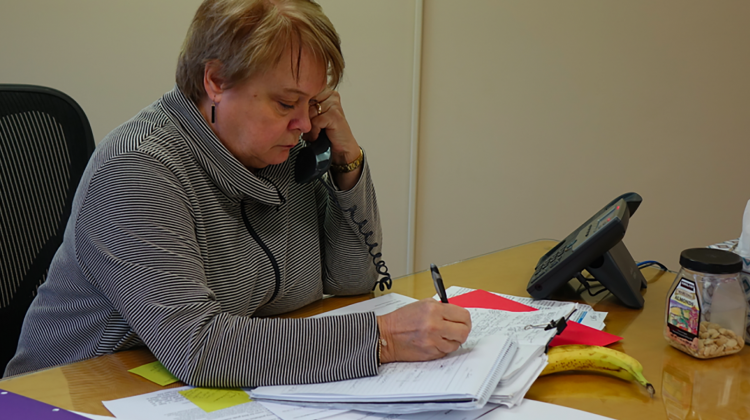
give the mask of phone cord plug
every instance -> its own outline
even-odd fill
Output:
[[[366,218],[358,222],[354,216],[357,209],[356,204],[349,208],[344,208],[339,202],[332,187],[326,181],[319,179],[328,191],[331,198],[334,202],[343,212],[348,213],[351,220],[358,228],[359,232],[363,237],[364,241],[368,248],[368,252],[372,258],[373,263],[376,269],[377,273],[383,277],[376,281],[372,289],[373,291],[377,286],[383,292],[386,288],[390,290],[392,286],[392,280],[384,260],[382,260],[382,253],[378,252],[374,254],[373,250],[380,244],[369,242],[369,238],[373,235],[373,231],[364,232],[364,227],[368,221]]]

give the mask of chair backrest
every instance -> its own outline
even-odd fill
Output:
[[[68,220],[75,191],[95,146],[89,122],[79,105],[68,96],[56,90],[40,86],[0,84],[0,199],[0,250],[2,257],[0,270],[0,376],[16,349],[23,319],[39,285],[44,282],[48,268],[55,252],[62,242],[65,227]]]

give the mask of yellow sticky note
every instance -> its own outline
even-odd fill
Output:
[[[246,392],[239,388],[233,389],[196,388],[195,388],[178,392],[206,412],[210,412],[246,403],[252,401]]]
[[[165,386],[180,380],[170,373],[158,360],[129,370],[129,372],[136,374],[145,378],[162,386]]]

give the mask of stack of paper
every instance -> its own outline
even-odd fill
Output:
[[[516,353],[517,345],[513,337],[499,334],[479,335],[472,332],[460,349],[438,360],[424,362],[392,363],[381,366],[378,376],[320,384],[281,386],[267,386],[255,388],[250,395],[259,400],[298,404],[310,407],[323,407],[335,409],[345,409],[384,413],[414,413],[428,411],[480,409],[486,404]]]
[[[391,363],[382,366],[377,376],[319,384],[280,386],[267,386],[255,388],[251,393],[254,399],[298,404],[312,407],[317,406],[336,409],[344,409],[383,413],[416,413],[424,411],[481,409],[487,402],[514,355],[517,345],[511,337],[496,334],[491,336],[469,339],[456,351],[441,359],[427,362]]]
[[[595,312],[590,306],[583,304],[526,298],[487,292],[453,286],[446,290],[451,303],[466,307],[470,312],[472,319],[472,337],[484,337],[498,333],[513,337],[519,343],[519,348],[505,373],[490,397],[489,402],[511,407],[519,403],[546,365],[547,361],[545,350],[552,340],[556,339],[557,330],[544,328],[550,321],[564,318],[577,321],[584,325],[588,325],[599,330],[604,327],[603,320],[607,313]],[[415,301],[415,299],[393,293],[316,316],[318,317],[372,311],[377,315],[383,315]]]
[[[528,390],[547,364],[547,358],[545,352],[547,344],[552,340],[556,333],[556,329],[544,329],[551,321],[568,317],[576,308],[576,303],[567,303],[560,305],[540,305],[541,309],[529,312],[512,312],[492,309],[472,308],[467,308],[472,315],[472,333],[485,334],[500,333],[514,337],[519,342],[519,348],[509,369],[498,384],[489,401],[509,407],[513,407],[521,401]],[[449,288],[447,292],[450,297],[452,293],[463,291],[458,288]]]
[[[605,312],[597,312],[589,305],[548,300],[535,300],[531,298],[512,296],[453,286],[446,291],[452,303],[466,307],[472,315],[473,329],[478,323],[491,326],[492,330],[514,336],[519,341],[519,348],[511,367],[501,381],[490,399],[491,403],[499,404],[510,408],[520,403],[527,392],[546,365],[547,359],[545,352],[548,345],[562,344],[566,340],[579,340],[583,334],[580,330],[590,330],[596,332],[596,341],[585,344],[605,345],[620,338],[598,331],[604,328]],[[557,331],[553,329],[545,330],[544,326],[563,317],[568,320],[568,326],[561,336],[556,336]]]
[[[249,400],[239,404],[232,398],[227,399],[223,390],[217,389],[211,390],[200,388],[183,387],[164,390],[117,400],[103,402],[107,409],[119,420],[139,420],[144,418],[153,420],[321,420],[474,420],[497,408],[497,405],[489,404],[478,410],[455,410],[409,414],[382,414],[339,410],[319,409],[254,401]],[[188,398],[184,395],[199,390],[203,395],[202,399]],[[246,398],[251,390],[244,390]]]
[[[445,409],[466,409],[475,408],[487,401],[511,407],[518,404],[546,365],[545,348],[555,335],[557,331],[543,329],[551,320],[569,317],[578,307],[577,303],[546,301],[535,301],[523,298],[507,297],[518,301],[521,305],[534,305],[534,312],[510,312],[491,309],[469,308],[472,319],[472,330],[468,340],[455,355],[463,358],[457,363],[452,362],[453,354],[437,361],[417,363],[399,363],[384,365],[378,376],[334,383],[291,386],[259,387],[252,392],[253,397],[262,400],[336,408],[388,413],[393,412],[403,413]],[[434,369],[439,366],[451,366],[465,370],[468,356],[476,343],[498,341],[498,335],[520,345],[509,361],[501,361],[508,366],[492,385],[483,382],[484,387],[489,386],[492,390],[488,399],[474,391],[461,395],[455,394],[455,389],[465,389],[467,384],[459,383],[449,392],[444,381],[453,382],[447,372]],[[373,311],[379,317],[417,300],[404,296],[392,293],[319,315],[316,317]],[[474,290],[465,288],[451,287],[446,291],[451,299]],[[487,356],[475,350],[471,360],[476,361]],[[392,382],[387,382],[396,371],[403,375],[399,378],[393,376]],[[444,403],[446,398],[455,399],[450,403]],[[480,370],[487,371],[481,365]]]
[[[506,416],[517,411],[496,410],[499,406],[513,407],[521,405],[524,396],[547,363],[545,348],[555,336],[556,330],[543,328],[552,320],[564,317],[601,330],[606,313],[596,313],[590,306],[566,302],[544,301],[452,287],[446,290],[452,302],[467,307],[472,317],[472,331],[466,343],[457,351],[438,361],[413,363],[395,363],[384,365],[378,376],[325,384],[233,390],[210,390],[188,387],[167,390],[104,403],[118,419],[139,419],[144,412],[154,419],[202,418],[201,411],[215,420],[320,420],[471,420],[499,415]],[[383,296],[319,315],[326,316],[372,311],[377,315],[384,315],[416,300],[396,293]],[[539,409],[528,400],[519,414],[530,414]],[[487,373],[487,360],[493,364]],[[252,394],[258,401],[246,399]]]

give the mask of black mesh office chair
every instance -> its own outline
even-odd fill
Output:
[[[79,105],[68,96],[56,90],[37,86],[0,84],[0,160],[2,164],[0,194],[0,251],[3,257],[0,270],[0,377],[16,349],[23,319],[39,285],[45,280],[47,271],[54,254],[61,243],[76,188],[95,146],[89,122]]]

